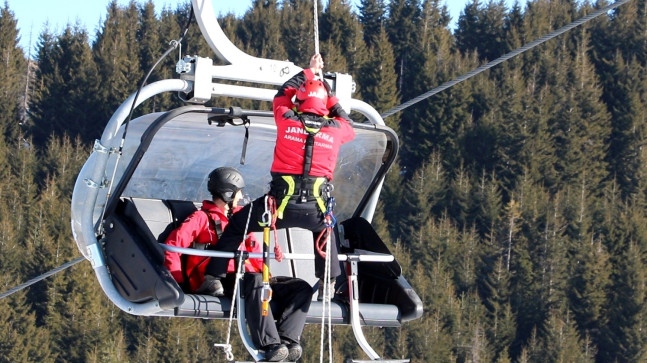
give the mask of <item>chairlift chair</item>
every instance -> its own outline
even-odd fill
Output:
[[[245,177],[247,194],[253,199],[266,193],[271,178],[269,173],[276,132],[272,112],[242,109],[233,105],[220,105],[218,97],[224,96],[271,102],[276,90],[259,87],[263,85],[279,86],[302,69],[292,63],[252,57],[240,51],[229,41],[220,28],[209,0],[191,0],[200,29],[215,53],[226,65],[216,67],[211,59],[193,56],[183,58],[177,65],[178,79],[163,80],[144,86],[137,95],[129,96],[114,113],[77,178],[72,197],[72,230],[79,250],[90,261],[105,295],[123,311],[134,315],[218,319],[228,319],[233,299],[184,293],[163,265],[163,249],[171,249],[177,252],[229,257],[234,254],[171,247],[163,244],[165,235],[200,205],[194,201],[209,199],[206,176],[216,166],[235,166]],[[342,146],[334,178],[336,205],[334,212],[338,223],[335,230],[341,245],[340,258],[347,265],[346,281],[338,287],[348,292],[348,300],[333,300],[330,309],[332,324],[350,324],[360,345],[371,360],[380,360],[379,355],[367,344],[360,326],[396,327],[422,316],[422,301],[402,275],[400,266],[370,225],[385,175],[398,153],[398,138],[371,106],[351,97],[353,84],[350,75],[333,73],[325,76],[348,111],[355,111],[367,118],[355,122],[356,139]],[[308,231],[293,228],[279,231],[277,242],[287,255],[283,262],[272,262],[272,274],[300,277],[314,285],[312,234]],[[163,92],[176,92],[188,105],[173,110],[143,115],[125,124],[131,107]],[[238,294],[235,312],[241,337],[250,354],[258,361],[263,357],[253,345],[245,327],[243,301]],[[323,310],[322,302],[313,300],[306,323],[321,323]],[[222,81],[237,81],[255,84],[251,86],[226,84]],[[221,107],[205,107],[204,103],[210,100]]]

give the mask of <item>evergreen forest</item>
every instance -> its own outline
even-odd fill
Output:
[[[399,134],[401,147],[397,162],[387,176],[373,225],[401,263],[405,277],[424,301],[424,316],[399,328],[363,328],[372,346],[382,357],[420,362],[647,362],[647,147],[647,0],[632,0],[612,11],[469,79],[384,119]],[[148,71],[188,22],[191,5],[160,9],[143,0],[121,5],[111,0],[100,24],[92,31],[70,23],[61,32],[41,31],[32,54],[21,49],[18,22],[6,1],[0,11],[0,132],[0,293],[81,256],[70,229],[70,199],[77,174],[114,110],[140,85]],[[364,101],[382,113],[612,3],[608,0],[531,0],[508,8],[503,0],[472,0],[464,7],[454,29],[444,0],[359,0],[356,8],[347,0],[330,0],[319,3],[319,37],[327,71],[351,74],[357,86],[353,97]],[[0,300],[0,362],[166,362],[225,361],[225,355],[212,344],[225,342],[226,321],[138,317],[122,312],[105,297],[88,261],[84,261]],[[311,0],[255,0],[244,15],[219,14],[221,28],[240,49],[253,56],[289,60],[304,68],[314,51]],[[347,326],[335,326],[333,333],[334,362],[348,358],[367,359]],[[182,45],[182,54],[215,58],[193,20]],[[305,329],[303,362],[319,362],[319,325],[309,325]],[[174,93],[146,100],[135,114],[167,110],[184,105]],[[153,70],[148,82],[175,77],[176,51]],[[214,99],[212,103],[270,109],[270,104]],[[236,335],[232,337],[236,359],[250,359]]]

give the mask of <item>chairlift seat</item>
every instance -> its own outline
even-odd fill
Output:
[[[163,251],[159,244],[166,232],[176,227],[193,211],[197,210],[201,204],[188,201],[162,200],[143,198],[123,198],[114,214],[106,218],[107,223],[105,243],[106,254],[113,281],[122,295],[130,301],[139,302],[158,300],[163,307],[170,310],[159,315],[215,319],[228,319],[232,300],[227,297],[216,297],[184,293],[163,265]],[[398,305],[387,302],[385,298],[378,296],[377,291],[382,289],[385,294],[390,288],[384,288],[399,282],[383,280],[365,284],[366,288],[360,290],[360,296],[371,298],[378,297],[379,303],[360,303],[360,313],[364,325],[388,327],[400,326],[403,316]],[[295,253],[312,253],[312,233],[306,230],[292,228],[278,231],[278,239],[283,249]],[[274,275],[290,276],[303,278],[313,285],[317,280],[314,276],[313,260],[285,260],[280,263],[273,260],[272,269]],[[331,319],[333,324],[350,324],[350,315],[348,304],[342,301],[332,301]],[[307,323],[321,323],[323,304],[318,301],[312,301],[307,318]]]

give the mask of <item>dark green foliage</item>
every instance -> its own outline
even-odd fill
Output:
[[[647,132],[647,33],[646,0],[635,0],[602,17],[385,119],[402,142],[397,164],[388,172],[372,224],[403,267],[403,274],[423,300],[424,316],[399,328],[363,328],[369,342],[382,357],[419,362],[625,362],[647,360],[645,265],[647,261],[647,155],[644,150]],[[188,22],[190,4],[157,10],[150,1],[121,5],[111,0],[95,37],[77,25],[70,24],[59,34],[44,30],[28,72],[14,16],[6,3],[0,11],[0,49],[4,67],[0,79],[0,292],[80,256],[71,238],[69,206],[73,185],[94,139],[98,138],[113,111],[142,84],[144,75]],[[347,0],[335,0],[319,5],[320,46],[328,71],[350,73],[357,84],[355,96],[383,112],[610,3],[533,0],[507,9],[501,1],[470,1],[452,32],[443,0],[362,0],[357,15]],[[0,301],[0,361],[86,362],[107,361],[179,362],[224,360],[224,353],[212,345],[226,341],[226,321],[134,317],[123,312],[106,299],[88,263],[84,262]],[[314,49],[312,0],[255,0],[244,16],[221,15],[220,24],[233,43],[252,56],[286,59],[305,67]],[[333,330],[334,362],[347,358],[366,359],[347,325]],[[182,53],[214,57],[193,21],[182,45]],[[319,362],[320,325],[309,325],[303,333],[304,362]],[[173,94],[164,94],[145,101],[134,114],[162,111],[184,104]],[[147,82],[175,77],[176,52],[156,68]],[[236,359],[249,359],[235,331],[230,339]],[[217,103],[256,107],[252,101],[217,99]]]
[[[40,146],[44,146],[50,135],[62,136],[67,133],[74,137],[79,136],[86,142],[99,137],[105,122],[101,122],[103,113],[99,111],[99,103],[96,98],[99,94],[99,73],[94,63],[88,41],[88,33],[77,26],[67,26],[62,34],[54,39],[52,35],[46,33],[42,34],[38,54],[39,66],[36,76],[36,83],[31,101],[30,114],[32,121],[30,130],[35,143]]]
[[[0,58],[2,65],[0,68],[0,131],[5,137],[14,138],[18,136],[20,124],[25,121],[26,98],[27,96],[26,84],[28,75],[27,63],[23,51],[18,45],[20,39],[17,28],[17,22],[12,11],[10,9],[6,1],[0,11]]]

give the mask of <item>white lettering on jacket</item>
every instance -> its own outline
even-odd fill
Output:
[[[286,134],[296,134],[307,135],[307,133],[305,129],[298,127],[293,127],[288,127],[286,130]],[[317,132],[319,133],[315,134],[315,138],[318,138],[323,140],[329,143],[333,143],[334,138],[330,135],[326,133],[322,132]],[[286,138],[288,138],[287,135]]]

